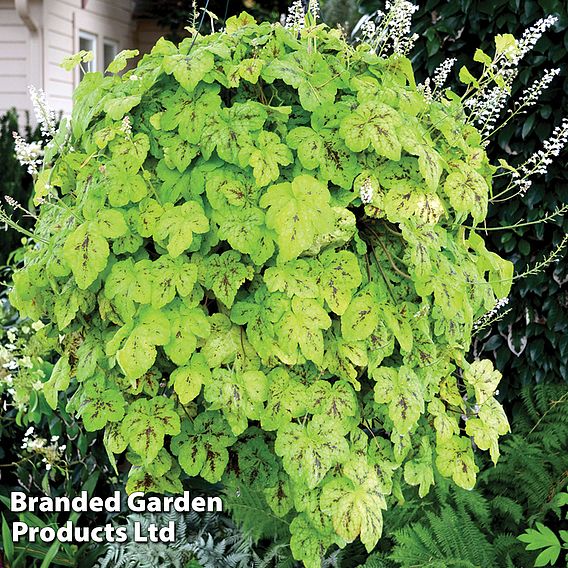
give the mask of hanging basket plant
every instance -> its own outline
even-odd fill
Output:
[[[64,404],[81,418],[87,431],[102,430],[110,459],[123,452],[132,465],[126,490],[178,493],[187,476],[259,490],[273,514],[290,521],[292,553],[308,567],[316,568],[325,549],[359,539],[371,551],[382,534],[382,512],[405,484],[416,485],[423,497],[432,485],[435,470],[466,489],[474,486],[477,468],[473,444],[498,460],[498,437],[508,431],[508,421],[494,394],[501,376],[487,360],[467,362],[474,323],[509,293],[513,266],[487,249],[477,228],[485,221],[494,168],[487,160],[483,135],[467,118],[462,99],[452,92],[416,86],[404,40],[392,41],[392,56],[366,42],[350,46],[338,31],[317,23],[312,13],[282,24],[257,23],[244,13],[228,21],[224,32],[186,38],[177,46],[163,39],[132,69],[120,75],[133,53],[122,52],[105,74],[87,72],[76,91],[72,117],[50,144],[34,196],[41,209],[25,264],[15,275],[11,300],[23,315],[48,324],[40,333],[57,343],[61,356],[42,392],[50,405]],[[77,390],[68,402],[59,396],[71,383]],[[465,82],[479,81],[463,71]]]

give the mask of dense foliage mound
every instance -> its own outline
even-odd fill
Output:
[[[15,276],[11,301],[24,315],[49,323],[40,333],[59,342],[61,357],[43,393],[54,408],[58,393],[75,383],[78,388],[66,407],[81,416],[87,430],[102,430],[110,458],[127,450],[131,468],[127,490],[179,492],[185,475],[261,488],[273,513],[290,521],[292,553],[313,568],[327,547],[360,539],[370,551],[380,537],[387,495],[401,495],[401,483],[418,485],[423,496],[432,484],[434,468],[463,487],[472,488],[477,470],[471,441],[498,459],[497,437],[508,431],[507,419],[493,394],[501,376],[488,361],[466,362],[474,322],[509,292],[512,265],[487,250],[474,228],[485,219],[492,173],[478,131],[466,125],[459,97],[449,92],[441,101],[427,101],[415,85],[410,61],[403,57],[380,58],[364,43],[353,49],[338,32],[313,24],[300,31],[266,23],[258,25],[245,14],[228,21],[225,32],[185,39],[178,47],[162,39],[134,70],[119,75],[128,54],[123,53],[109,68],[110,74],[87,73],[78,88],[69,131],[62,126],[35,189],[41,211],[36,229],[37,244]]]

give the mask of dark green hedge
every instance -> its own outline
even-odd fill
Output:
[[[0,117],[0,198],[3,206],[8,212],[12,212],[11,208],[5,204],[5,196],[10,196],[26,207],[32,192],[32,180],[25,168],[20,165],[15,155],[14,139],[12,133],[18,130],[18,117],[15,110],[10,110],[4,115]],[[0,226],[0,267],[5,265],[10,254],[21,245],[21,235],[16,231],[12,229],[4,231],[4,226]],[[39,140],[41,136],[38,129],[34,130],[28,125],[21,135],[29,141]],[[16,212],[13,217],[21,224],[27,227],[31,227],[31,220],[23,216],[20,212]]]
[[[545,68],[561,67],[561,74],[528,114],[500,132],[497,143],[492,145],[492,158],[502,157],[514,164],[520,163],[537,150],[564,116],[568,116],[568,2],[564,0],[483,0],[429,0],[421,4],[414,18],[414,29],[420,36],[413,54],[414,64],[419,81],[432,74],[436,66],[447,57],[458,58],[451,87],[458,88],[457,72],[464,63],[471,69],[471,60],[477,46],[489,53],[493,53],[493,37],[500,33],[511,33],[520,38],[524,29],[546,15],[557,15],[560,21],[538,42],[535,51],[522,62],[513,99],[534,79],[541,76]],[[566,248],[556,263],[549,266],[543,273],[518,280],[510,297],[511,312],[485,335],[476,347],[478,351],[492,352],[505,377],[500,390],[510,398],[514,398],[523,384],[546,381],[568,381],[568,264]],[[566,150],[550,168],[546,178],[536,176],[526,197],[492,207],[487,226],[509,226],[524,218],[531,221],[543,218],[568,201],[568,180],[567,155]],[[515,263],[517,273],[521,273],[548,254],[560,243],[568,228],[568,219],[565,215],[550,223],[488,233],[488,238],[494,250]],[[362,11],[369,12],[384,7],[384,1],[363,1]]]

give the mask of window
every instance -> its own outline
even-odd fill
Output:
[[[118,53],[118,43],[113,40],[105,39],[103,47],[103,67],[102,71],[106,70],[108,66],[114,59]]]
[[[81,64],[83,68],[79,70],[80,76],[81,79],[85,72],[93,72],[97,70],[97,36],[88,32],[80,31],[79,34],[79,50],[89,51],[93,53],[93,58],[91,61]]]

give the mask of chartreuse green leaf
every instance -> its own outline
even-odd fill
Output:
[[[347,309],[353,296],[354,290],[358,288],[361,283],[362,278],[357,257],[351,252],[343,250],[338,252],[330,250],[323,253],[319,259],[323,266],[319,281],[323,295],[332,311],[338,315],[343,315]]]
[[[199,475],[211,483],[219,483],[229,459],[227,447],[232,446],[237,439],[230,433],[230,428],[220,412],[208,410],[199,414],[192,422],[188,421],[183,421],[183,428],[180,434],[174,437],[172,444],[172,452],[178,456],[179,463],[185,472],[191,476]]]
[[[46,400],[51,408],[55,410],[57,408],[58,394],[59,392],[64,391],[69,387],[71,370],[69,361],[69,357],[66,355],[60,358],[55,365],[52,371],[50,379],[43,386],[42,391]]]
[[[362,290],[354,297],[341,317],[341,331],[344,338],[349,341],[355,341],[367,339],[373,332],[376,328],[379,322],[380,311],[378,302],[379,298],[377,287],[373,285],[369,285]]]
[[[268,291],[272,293],[277,291],[282,292],[291,298],[295,296],[306,298],[316,298],[321,295],[320,287],[318,283],[318,265],[314,262],[301,259],[284,263],[277,266],[267,268],[264,273],[263,277],[267,287]]]
[[[144,270],[143,260],[135,264],[131,258],[114,264],[105,283],[104,293],[107,298],[114,301],[115,308],[122,317],[126,319],[133,317],[136,310],[135,303],[144,304],[149,304],[151,301],[151,283],[148,276],[148,272]]]
[[[202,206],[196,201],[189,201],[181,205],[175,206],[166,203],[164,210],[156,224],[153,234],[159,241],[163,241],[170,255],[174,258],[176,258],[190,247],[194,238],[194,234],[201,234],[206,233],[209,229],[209,222],[205,214]]]
[[[383,522],[381,509],[386,509],[386,502],[383,494],[376,483],[368,481],[363,485],[357,486],[349,479],[343,477],[334,479],[324,485],[322,491],[320,501],[322,511],[331,515],[334,528],[337,534],[347,542],[352,542],[359,536],[367,551],[371,552],[377,543],[382,533]]]
[[[267,378],[268,380],[267,400],[265,408],[261,415],[261,423],[264,430],[276,430],[289,423],[295,418],[302,416],[306,412],[307,404],[307,394],[305,385],[296,377],[283,368],[279,367],[270,372]]]
[[[209,408],[213,410],[221,409],[234,434],[239,436],[248,426],[248,419],[259,419],[262,411],[262,403],[266,400],[268,392],[268,383],[265,373],[253,370],[240,373],[223,369],[215,369],[212,374],[211,380],[205,385],[204,394],[205,399],[211,403]]]
[[[235,250],[250,256],[252,261],[257,265],[262,265],[273,256],[275,249],[273,237],[274,233],[265,226],[265,213],[257,207],[227,208],[215,213],[214,218],[219,225],[218,236],[229,243]]]
[[[142,460],[133,459],[133,467],[130,469],[126,486],[127,493],[141,492],[146,493],[150,492],[180,494],[183,490],[183,485],[179,479],[180,467],[173,460],[171,456],[166,450],[162,448],[155,459],[150,464],[144,464]]]
[[[131,137],[124,137],[116,138],[109,144],[112,154],[113,165],[127,173],[132,174],[136,173],[140,170],[146,159],[150,146],[150,142],[147,135],[143,133],[139,133]]]
[[[227,251],[220,255],[211,255],[207,262],[205,280],[205,286],[213,291],[216,298],[229,308],[231,307],[238,290],[245,281],[252,279],[254,272],[252,267],[241,262],[241,255],[235,251]]]
[[[437,439],[442,440],[448,440],[454,435],[458,435],[460,431],[457,419],[452,413],[448,414],[446,411],[446,407],[440,399],[434,398],[428,405],[428,410],[431,415],[434,416],[434,427],[436,431]]]
[[[398,138],[396,130],[403,123],[398,113],[387,105],[377,102],[368,102],[359,106],[354,112],[342,120],[339,133],[349,149],[355,152],[361,152],[371,146],[379,156],[384,156],[392,160],[399,160],[401,155],[401,144]]]
[[[290,164],[293,160],[291,152],[287,145],[281,143],[279,137],[275,134],[271,132],[261,131],[253,149],[245,149],[244,152],[250,154],[246,159],[248,163],[253,169],[253,174],[259,187],[265,186],[278,179],[280,174],[279,165],[285,166]]]
[[[211,329],[210,323],[206,315],[201,307],[191,308],[183,304],[178,301],[169,308],[166,313],[170,326],[170,339],[164,346],[164,351],[171,361],[178,365],[185,365],[195,352],[199,339],[205,339],[209,336]]]
[[[235,103],[232,107],[220,109],[217,113],[213,114],[206,120],[200,141],[202,154],[206,159],[210,158],[215,150],[220,158],[228,163],[243,166],[247,164],[250,153],[254,148],[254,142],[252,133],[261,129],[267,117],[266,110],[256,102],[248,101],[244,103]]]
[[[58,329],[63,330],[74,321],[77,312],[88,313],[92,308],[94,300],[94,296],[90,291],[86,290],[85,291],[78,289],[73,280],[69,279],[62,289],[60,294],[55,301],[53,310]]]
[[[298,158],[303,166],[309,170],[314,170],[325,160],[324,141],[321,135],[311,128],[302,126],[295,128],[289,132],[286,139],[289,146],[297,151]]]
[[[348,454],[348,444],[343,435],[334,428],[334,422],[325,416],[316,415],[305,425],[290,423],[278,430],[275,445],[276,454],[282,457],[284,468],[291,477],[293,481],[301,483],[312,489],[319,485],[331,467],[344,461]]]
[[[76,282],[80,289],[86,289],[95,281],[98,276],[105,268],[107,264],[110,252],[108,242],[101,233],[98,224],[91,222],[86,222],[75,229],[68,237],[65,242],[63,249],[63,255],[65,260],[71,268]]]
[[[132,175],[125,172],[115,167],[108,167],[105,173],[105,186],[109,203],[114,207],[122,207],[131,202],[137,203],[147,196],[149,191],[147,183],[140,174]]]
[[[191,53],[186,55],[182,54],[177,54],[167,55],[163,61],[163,68],[166,73],[173,74],[178,83],[187,91],[191,93],[206,75],[214,66],[214,56],[208,49],[200,48],[193,49]]]
[[[165,313],[150,307],[144,307],[139,312],[135,320],[134,325],[122,347],[116,354],[117,361],[127,377],[131,379],[137,379],[149,370],[154,363],[156,356],[156,345],[167,345],[170,339],[170,323]]]
[[[71,71],[78,65],[83,62],[88,62],[92,61],[94,57],[94,53],[91,51],[82,50],[72,55],[64,58],[60,65],[65,71]]]
[[[179,367],[172,373],[171,378],[173,382],[174,389],[182,404],[187,404],[199,395],[202,385],[211,381],[211,371],[204,356],[199,353],[194,353],[187,366]]]
[[[115,389],[110,389],[102,391],[87,388],[85,392],[85,396],[79,409],[79,414],[83,421],[86,431],[93,431],[99,430],[105,427],[107,423],[120,421],[125,416],[125,400],[121,392]]]
[[[434,477],[432,457],[432,449],[428,438],[424,436],[422,439],[419,454],[412,460],[406,462],[404,469],[404,478],[406,482],[413,486],[419,485],[419,494],[421,498],[428,494],[430,488],[434,483]]]
[[[388,404],[388,413],[398,434],[404,435],[414,428],[424,410],[424,400],[422,386],[412,369],[403,366],[398,369],[386,367],[379,367],[373,371],[372,376],[375,381],[375,401],[380,404]]]
[[[329,418],[337,422],[336,428],[343,426],[347,426],[346,430],[350,429],[348,425],[353,425],[354,421],[358,414],[358,403],[354,389],[347,381],[342,380],[335,382],[332,386],[329,382],[322,380],[318,380],[311,385],[307,390],[307,407],[311,408],[314,415],[320,414]]]
[[[281,358],[293,360],[297,359],[297,352],[298,348],[304,357],[320,366],[323,364],[324,348],[323,331],[331,326],[331,320],[327,313],[317,301],[307,298],[293,297],[291,304],[291,310],[285,314],[276,326],[276,331],[280,348],[282,352]]]
[[[260,200],[260,206],[268,209],[266,216],[266,225],[276,232],[279,251],[279,261],[284,262],[297,258],[300,254],[311,246],[316,237],[332,231],[335,218],[333,211],[330,205],[330,195],[326,186],[309,175],[302,175],[295,178],[291,183],[287,182],[271,186]]]
[[[162,397],[155,397],[151,399],[140,398],[129,405],[127,413],[122,423],[121,432],[131,447],[140,457],[143,464],[150,464],[158,455],[164,444],[164,436],[169,435],[175,436],[180,433],[180,418],[174,408],[173,400]]]
[[[506,54],[510,60],[516,54],[517,50],[517,41],[512,34],[499,34],[495,36],[496,54]],[[487,64],[491,64],[491,60],[489,57],[489,61]]]
[[[493,369],[493,363],[489,360],[480,360],[472,363],[464,372],[464,380],[475,389],[475,397],[476,401],[479,405],[483,405],[486,401],[492,397],[501,379],[501,373]]]
[[[193,144],[199,143],[206,117],[220,109],[221,101],[219,94],[219,85],[200,84],[191,96],[184,88],[179,88],[161,117],[160,124],[161,129],[168,131],[178,129],[183,140]]]
[[[495,398],[490,398],[480,405],[476,418],[470,418],[466,424],[466,433],[472,437],[477,447],[483,450],[489,450],[492,461],[496,463],[500,454],[498,444],[498,437],[507,434],[510,430],[508,420],[502,407]]]
[[[104,105],[104,110],[110,118],[116,121],[120,120],[129,112],[141,102],[141,95],[130,95],[117,98],[112,98],[106,101]]]
[[[488,192],[488,187],[484,178],[476,171],[466,164],[460,164],[458,169],[447,176],[446,180],[443,187],[445,193],[449,199],[450,203],[458,215],[462,218],[470,214],[477,223],[481,221],[487,216]]]
[[[121,50],[116,56],[111,63],[107,67],[106,71],[110,73],[118,73],[123,70],[126,66],[129,60],[139,55],[139,50]]]
[[[475,483],[475,478],[478,468],[475,463],[471,443],[468,438],[466,438],[455,435],[445,440],[438,440],[436,444],[436,466],[442,475],[452,478],[456,484],[465,489],[472,489]]]

